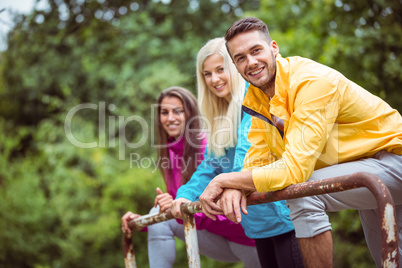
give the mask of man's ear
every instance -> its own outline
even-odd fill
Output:
[[[279,54],[279,47],[276,42],[277,41],[273,40],[271,42],[271,46],[273,50],[275,56],[276,58],[277,54]]]

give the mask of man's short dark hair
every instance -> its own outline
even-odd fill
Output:
[[[270,43],[272,41],[269,33],[267,25],[261,20],[257,18],[253,17],[248,17],[237,21],[233,23],[231,27],[226,31],[225,38],[226,42],[230,41],[233,38],[238,34],[250,31],[257,30],[263,33],[267,38]]]

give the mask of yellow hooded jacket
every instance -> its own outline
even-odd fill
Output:
[[[335,70],[305,58],[299,57],[282,58],[278,53],[276,58],[277,68],[275,84],[275,95],[271,100],[258,88],[250,86],[243,102],[243,110],[252,115],[252,123],[248,137],[251,146],[246,156],[243,170],[252,170],[253,181],[258,192],[262,192],[279,190],[293,184],[307,181],[314,171],[327,166],[372,156],[380,150],[385,150],[402,156],[402,116],[381,99],[346,78],[340,73]],[[284,121],[284,129],[283,133],[272,124],[271,113]]]

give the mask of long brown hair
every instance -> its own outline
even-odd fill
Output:
[[[184,88],[176,86],[173,86],[163,91],[160,95],[157,101],[158,102],[157,115],[157,134],[159,147],[158,150],[158,157],[159,169],[164,178],[166,185],[170,184],[168,180],[171,170],[170,168],[166,168],[166,166],[170,167],[175,163],[170,163],[168,148],[168,141],[169,137],[165,130],[163,129],[160,118],[162,100],[166,97],[175,97],[181,100],[184,109],[185,117],[184,146],[183,155],[181,161],[186,161],[187,165],[181,165],[182,167],[181,174],[182,172],[181,181],[182,185],[189,181],[192,175],[201,161],[200,154],[201,153],[200,149],[202,145],[202,133],[200,116],[196,98],[194,96],[191,92]],[[166,165],[166,161],[169,161],[169,165]]]

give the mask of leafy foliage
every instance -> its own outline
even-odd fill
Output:
[[[16,25],[8,35],[8,49],[1,54],[0,75],[0,131],[7,134],[0,137],[0,209],[0,226],[8,232],[0,232],[0,267],[123,267],[120,218],[128,210],[145,215],[152,206],[156,186],[163,187],[163,180],[153,164],[155,151],[151,145],[154,125],[151,106],[162,89],[175,85],[187,87],[194,92],[195,55],[204,42],[210,38],[223,35],[224,31],[236,17],[235,13],[248,5],[243,2],[231,2],[165,1],[83,1],[49,0],[49,10],[35,10],[29,15],[20,15],[15,18]],[[134,241],[138,266],[147,266],[146,233],[136,233]],[[178,242],[178,265],[186,264],[185,244]],[[133,145],[144,138],[146,142],[138,148]],[[221,264],[208,260],[210,268]]]
[[[307,57],[334,68],[338,70],[350,79],[373,93],[383,98],[394,108],[402,112],[402,100],[398,86],[402,81],[402,76],[400,71],[402,46],[399,41],[402,37],[402,5],[398,2],[388,2],[380,0],[367,1],[327,0],[310,1],[306,0],[267,1],[261,1],[260,8],[256,11],[246,13],[246,15],[253,15],[265,21],[270,28],[271,35],[278,43],[281,53],[285,57],[295,55]]]
[[[261,1],[260,8],[256,11],[248,12],[244,15],[252,15],[260,18],[265,21],[270,29],[271,37],[278,43],[282,56],[286,57],[295,55],[310,58],[338,70],[350,79],[373,93],[383,98],[394,108],[402,112],[402,96],[398,86],[402,81],[401,71],[400,73],[402,44],[395,40],[402,40],[402,7],[400,3],[377,0],[369,1],[323,0],[314,1],[302,0],[267,1]],[[335,267],[375,267],[366,245],[357,211],[341,211],[331,215],[334,238],[335,262]]]
[[[121,244],[120,218],[128,209],[145,215],[153,204],[151,197],[155,188],[163,183],[159,174],[151,170],[134,167],[130,169],[126,162],[109,155],[105,148],[81,149],[71,146],[65,137],[62,129],[54,129],[56,122],[45,121],[36,129],[34,138],[39,147],[34,156],[10,160],[10,152],[23,134],[23,130],[18,131],[14,137],[3,138],[1,150],[1,200],[0,224],[7,232],[0,233],[1,249],[0,263],[20,267],[33,267],[37,264],[65,267],[119,267],[122,260]],[[142,246],[147,239],[139,235],[136,244]],[[142,247],[137,249],[138,256],[146,255],[146,250]],[[1,130],[9,132],[2,119]],[[139,261],[147,261],[139,257]],[[91,132],[83,128],[86,133]]]

